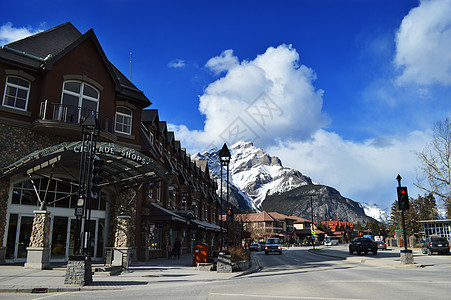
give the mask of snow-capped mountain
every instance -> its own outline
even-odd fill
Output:
[[[238,142],[230,147],[231,157],[229,165],[230,189],[229,202],[243,211],[259,211],[263,210],[280,212],[289,215],[294,215],[309,219],[311,218],[311,202],[315,202],[315,214],[318,218],[345,221],[365,223],[371,219],[365,213],[361,204],[344,197],[335,189],[312,181],[309,177],[305,176],[299,171],[283,166],[279,158],[271,156],[249,142]],[[201,154],[192,155],[192,160],[206,160],[210,171],[220,187],[220,176],[221,170],[219,158],[219,149],[214,148]],[[226,194],[225,182],[226,178],[226,170],[223,166],[223,195]]]
[[[289,168],[283,167],[279,158],[269,155],[249,142],[238,142],[230,147],[230,151],[232,155],[229,167],[230,179],[230,183],[236,187],[242,192],[242,196],[248,201],[250,208],[260,211],[263,200],[270,195],[283,193],[304,185],[312,184],[311,179],[303,175],[299,171]],[[207,160],[210,170],[213,174],[214,178],[220,179],[220,167],[218,153],[218,149],[214,148],[209,151],[199,154],[193,155],[192,159],[197,160]],[[227,171],[223,169],[223,175]]]
[[[390,216],[386,209],[384,210],[380,208],[375,204],[371,205],[367,203],[361,203],[366,215],[375,219],[380,222],[385,223],[383,224],[388,224],[388,223]]]

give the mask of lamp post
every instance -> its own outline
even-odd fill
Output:
[[[77,256],[88,255],[88,242],[90,229],[87,221],[90,221],[91,199],[91,184],[92,170],[97,138],[99,134],[100,128],[96,115],[92,114],[87,117],[81,125],[82,129],[82,148],[80,162],[79,182],[78,191],[78,198],[75,209],[76,223],[74,247],[74,255]],[[82,227],[82,219],[85,219],[85,223]]]
[[[85,119],[81,125],[82,129],[82,145],[81,149],[79,178],[78,197],[75,207],[76,225],[74,239],[74,255],[70,256],[66,269],[65,284],[71,284],[86,285],[92,283],[92,269],[90,255],[88,248],[90,244],[90,227],[92,188],[93,167],[97,138],[99,136],[100,128],[99,124],[94,112]],[[84,227],[82,223],[83,218],[85,220]]]
[[[222,218],[223,208],[222,206],[223,200],[222,182],[223,178],[222,170],[223,166],[226,166],[226,177],[227,175],[226,183],[227,193],[226,191],[227,210],[229,207],[229,179],[228,181],[229,173],[229,166],[231,155],[226,143],[225,142],[222,148],[219,153],[220,160],[221,166],[220,171],[221,175],[221,202],[220,206],[221,212],[220,211],[221,218],[220,222],[221,230],[220,234],[221,244],[221,249],[222,247],[222,234],[223,222]],[[226,241],[227,249],[228,251],[229,246],[228,244],[229,240],[229,236],[228,223],[226,219],[227,231],[227,236]]]

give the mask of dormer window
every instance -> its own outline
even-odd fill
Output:
[[[132,112],[130,109],[123,107],[118,107],[116,111],[115,131],[119,133],[130,135],[131,135],[132,123]]]
[[[6,82],[5,90],[4,95],[3,102],[3,106],[21,110],[26,111],[28,102],[30,87],[30,82],[19,77],[12,76],[8,76]]]

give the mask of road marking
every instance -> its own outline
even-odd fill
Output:
[[[215,296],[236,297],[243,297],[264,298],[268,298],[275,299],[273,298],[282,299],[312,299],[333,300],[361,300],[366,298],[350,298],[348,297],[344,298],[328,297],[306,296],[293,296],[271,295],[263,295],[245,294],[241,294],[219,293],[211,293],[208,295]]]

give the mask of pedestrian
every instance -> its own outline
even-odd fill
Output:
[[[174,244],[174,260],[175,258],[180,259],[181,245],[181,243],[179,239],[177,237]]]
[[[173,249],[171,243],[169,242],[167,246],[167,251],[168,259],[172,259]]]

